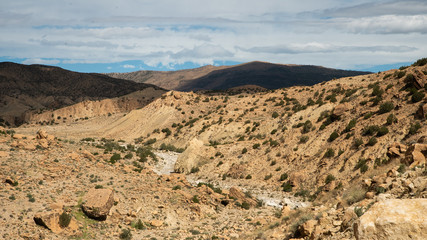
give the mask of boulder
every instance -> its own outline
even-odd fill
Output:
[[[161,227],[163,225],[163,221],[159,220],[152,220],[151,222],[150,220],[150,225],[154,227]]]
[[[426,160],[424,154],[425,153],[427,153],[427,144],[423,144],[415,143],[416,144],[412,144],[407,150],[405,154],[405,158],[403,160],[402,158],[402,163],[404,163],[407,165],[413,165],[411,166],[422,164],[426,162]]]
[[[365,239],[376,240],[411,239],[427,239],[427,199],[388,199],[376,203],[366,212],[359,219],[354,225],[354,232],[356,239],[361,240]]]
[[[315,227],[317,223],[317,221],[315,220],[309,220],[299,226],[298,229],[300,236],[305,237],[307,237],[311,235],[314,231]]]
[[[45,139],[40,139],[39,141],[39,145],[43,148],[48,148],[49,146],[49,144],[47,140]]]
[[[333,109],[332,114],[333,115],[337,117],[338,117],[342,116],[345,112],[349,110],[349,108],[348,104],[344,103],[340,104],[339,104]]]
[[[45,130],[39,129],[41,130],[38,130],[36,138],[39,139],[45,139],[49,136],[48,135]]]
[[[90,189],[88,193],[84,196],[82,207],[83,212],[89,217],[98,220],[105,220],[110,210],[114,203],[114,192],[110,189]]]
[[[60,212],[56,211],[52,212],[38,213],[34,216],[34,220],[38,225],[43,226],[55,233],[60,233],[62,230],[61,225],[60,227],[59,220]]]

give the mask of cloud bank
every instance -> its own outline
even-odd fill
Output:
[[[273,0],[269,1],[237,0],[200,1],[192,0],[177,1],[131,0],[122,1],[102,0],[84,1],[80,0],[68,1],[43,0],[39,1],[22,0],[1,2],[0,19],[0,59],[17,59],[26,64],[34,63],[58,65],[63,64],[106,64],[130,61],[141,61],[146,67],[172,69],[177,65],[188,64],[196,66],[221,62],[244,62],[257,60],[281,63],[312,64],[348,69],[354,69],[361,65],[387,64],[411,61],[427,56],[427,47],[425,43],[427,31],[427,0],[381,0],[377,1],[361,0],[350,0],[346,1],[332,0],[319,1],[311,0]],[[120,64],[121,68],[129,70],[137,68],[135,64]]]

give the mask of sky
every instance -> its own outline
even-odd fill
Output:
[[[212,0],[208,1],[202,0],[52,0],[0,0],[0,61],[9,61],[26,64],[42,64],[58,66],[74,71],[87,72],[128,72],[142,70],[176,70],[210,65],[230,65],[253,61],[263,61],[285,64],[305,64],[344,69],[380,71],[410,64],[420,58],[427,57],[427,0]]]

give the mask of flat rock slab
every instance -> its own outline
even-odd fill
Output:
[[[82,209],[85,214],[89,217],[98,220],[105,220],[111,208],[114,204],[114,192],[110,189],[91,189],[85,196],[83,200]]]

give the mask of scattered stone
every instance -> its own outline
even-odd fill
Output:
[[[110,210],[114,203],[114,192],[110,189],[90,189],[88,193],[84,196],[82,207],[83,212],[89,217],[98,220],[105,220]]]
[[[151,222],[150,220],[150,225],[154,227],[161,227],[162,226],[164,222],[160,220],[152,220]]]

